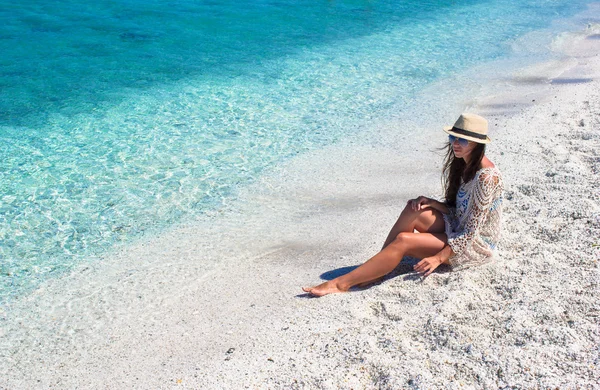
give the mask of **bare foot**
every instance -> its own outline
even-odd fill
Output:
[[[342,293],[347,291],[347,289],[340,288],[337,283],[333,281],[328,281],[321,284],[317,286],[311,287],[303,287],[302,290],[310,294],[318,297],[334,293]]]

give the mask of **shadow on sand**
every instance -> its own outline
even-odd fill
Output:
[[[550,81],[551,84],[576,84],[592,82],[594,80],[591,78],[555,78]]]

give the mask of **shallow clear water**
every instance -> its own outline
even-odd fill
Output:
[[[335,142],[380,117],[399,116],[420,89],[466,68],[490,60],[516,55],[511,44],[525,33],[550,26],[551,21],[583,10],[587,1],[570,0],[498,1],[190,1],[24,1],[17,4],[0,0],[0,150],[0,302],[17,295],[93,256],[145,233],[153,233],[220,207],[233,197],[238,186],[249,183],[267,168],[301,152]]]

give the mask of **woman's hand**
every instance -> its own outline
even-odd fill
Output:
[[[431,274],[439,265],[444,262],[437,256],[430,257],[424,258],[414,266],[414,270],[420,273],[420,274],[424,274],[425,277]]]
[[[413,211],[419,211],[419,210],[431,207],[433,200],[429,198],[423,196],[419,196],[418,198],[410,200],[407,202],[410,204]]]
[[[419,196],[418,198],[407,201],[413,211],[419,211],[423,209],[431,208],[435,209],[439,211],[443,214],[448,214],[449,210],[447,206],[440,202],[430,198],[423,196]]]

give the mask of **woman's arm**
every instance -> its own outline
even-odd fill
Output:
[[[419,196],[419,197],[410,201],[412,209],[416,211],[426,208],[431,208],[435,209],[439,211],[443,214],[449,214],[449,208],[445,204],[434,199],[428,198],[423,196]]]
[[[454,253],[449,245],[446,245],[442,250],[435,255],[430,257],[424,258],[420,261],[414,266],[414,270],[418,272],[427,276],[433,272],[440,264],[449,264],[449,258],[453,256]]]

